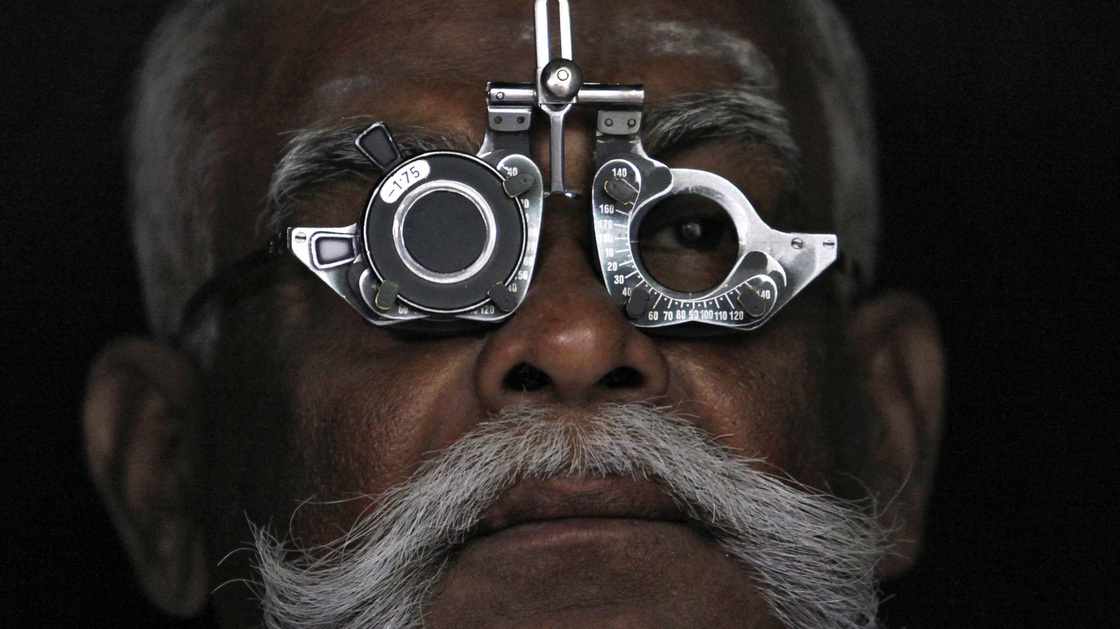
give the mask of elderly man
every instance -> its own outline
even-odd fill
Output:
[[[249,2],[191,1],[166,18],[152,42],[140,82],[133,129],[134,230],[154,339],[125,339],[106,349],[92,371],[85,414],[90,466],[144,587],[157,606],[177,615],[195,614],[210,598],[223,627],[617,626],[664,627],[876,627],[876,580],[904,571],[917,552],[941,419],[942,356],[932,315],[918,299],[900,294],[868,295],[877,229],[873,145],[860,60],[840,19],[823,0],[746,0],[740,3],[572,1],[569,36],[562,1],[535,30],[532,2]]]

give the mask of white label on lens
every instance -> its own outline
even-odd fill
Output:
[[[381,189],[380,196],[387,203],[394,203],[405,192],[417,183],[427,178],[431,171],[430,166],[426,160],[417,160],[408,164],[394,172],[389,180],[384,183]]]

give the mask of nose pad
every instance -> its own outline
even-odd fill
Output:
[[[575,238],[552,239],[548,248],[542,249],[536,275],[526,298],[512,318],[489,336],[479,356],[476,372],[476,387],[480,399],[488,410],[495,411],[513,404],[555,404],[582,406],[602,402],[626,402],[656,400],[664,396],[668,386],[668,367],[660,350],[654,342],[631,325],[594,274]]]

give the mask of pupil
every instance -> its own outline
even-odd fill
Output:
[[[637,228],[638,260],[650,278],[671,291],[690,293],[706,291],[718,285],[734,267],[738,256],[737,232],[732,219],[724,208],[714,200],[697,194],[677,194],[661,200],[645,214]]]
[[[720,226],[714,221],[701,219],[697,219],[681,223],[676,226],[676,236],[681,245],[687,248],[700,251],[711,251],[719,244]]]

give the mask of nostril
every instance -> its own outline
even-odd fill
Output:
[[[538,391],[550,385],[553,380],[543,371],[526,363],[519,363],[512,368],[503,379],[503,387],[509,390],[514,390],[524,392],[533,392]]]
[[[601,378],[597,384],[608,389],[619,389],[638,388],[644,384],[645,379],[641,372],[631,367],[619,367],[614,369]]]

